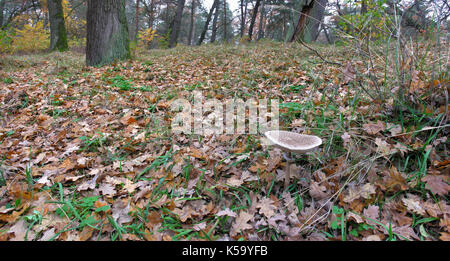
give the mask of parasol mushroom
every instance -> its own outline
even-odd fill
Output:
[[[288,157],[287,153],[302,154],[311,151],[322,144],[321,138],[311,135],[300,134],[288,131],[275,130],[265,132],[265,136],[277,147],[283,151],[283,156],[287,162],[285,169],[286,176],[285,177],[285,188],[287,188],[289,184],[290,176],[290,164],[293,160],[292,158]]]

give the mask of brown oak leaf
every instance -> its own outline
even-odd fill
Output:
[[[274,214],[275,216],[276,206],[274,206],[274,202],[272,199],[264,197],[256,204],[256,208],[259,208],[259,212],[268,218],[271,218]]]
[[[244,230],[251,229],[253,226],[250,224],[247,223],[253,219],[253,215],[250,214],[244,211],[241,211],[233,224],[230,232],[231,236],[235,236],[236,235],[240,232]]]
[[[442,175],[428,175],[420,179],[426,183],[426,187],[432,191],[433,193],[438,195],[443,196],[447,195],[450,190],[450,185],[447,184],[444,180],[444,176]]]
[[[369,134],[374,135],[381,131],[384,131],[385,129],[384,123],[381,121],[379,120],[375,123],[369,123],[363,124],[363,129]]]

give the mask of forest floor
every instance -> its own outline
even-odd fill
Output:
[[[287,44],[268,42],[236,46],[208,45],[193,48],[180,46],[170,50],[140,51],[133,60],[97,68],[84,66],[84,56],[74,52],[26,55],[2,55],[0,63],[0,240],[285,240],[450,240],[449,174],[450,166],[448,151],[448,74],[432,74],[434,60],[429,60],[424,46],[421,63],[410,69],[412,62],[404,61],[400,66],[411,74],[407,85],[398,86],[390,63],[383,52],[373,53],[373,59],[365,58],[348,46],[332,47],[312,45],[325,59],[339,64],[326,63],[313,52],[299,44]],[[204,97],[224,101],[229,98],[278,99],[280,104],[280,128],[321,137],[324,143],[313,154],[297,155],[290,165],[290,186],[284,187],[286,162],[278,149],[260,144],[262,135],[198,135],[173,134],[170,123],[177,112],[171,110],[171,102],[179,98],[192,100],[193,91],[201,91]]]

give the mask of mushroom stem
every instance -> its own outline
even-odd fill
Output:
[[[283,156],[286,161],[285,172],[285,177],[284,184],[286,191],[288,187],[290,182],[290,165],[293,161],[294,160],[287,155],[291,153],[289,152],[285,152],[284,151]]]

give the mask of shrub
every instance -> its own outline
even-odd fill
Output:
[[[28,51],[43,50],[49,48],[49,35],[48,31],[44,29],[42,20],[33,25],[30,23],[25,24],[22,29],[15,29],[15,34],[12,39],[12,43],[11,52],[24,51]]]

